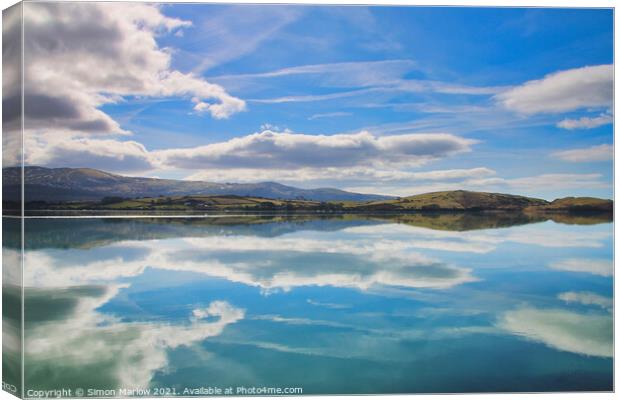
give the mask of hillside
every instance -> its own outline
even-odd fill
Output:
[[[99,201],[90,201],[51,203],[29,203],[27,209],[34,212],[38,210],[53,212],[98,211],[120,213],[124,212],[159,213],[181,212],[186,213],[200,212],[205,213],[242,213],[287,215],[296,213],[325,214],[353,214],[400,215],[407,221],[412,222],[421,215],[435,214],[434,220],[424,219],[436,228],[443,225],[454,226],[454,220],[459,220],[465,230],[469,224],[464,215],[477,215],[475,219],[478,224],[486,218],[493,224],[510,224],[531,222],[533,220],[561,219],[568,216],[573,223],[581,223],[573,218],[577,216],[587,216],[590,222],[592,216],[599,216],[607,222],[613,215],[613,201],[591,198],[573,198],[561,199],[551,202],[539,199],[505,194],[456,191],[432,193],[388,201],[354,202],[323,202],[307,200],[288,200],[246,196],[226,195],[196,195],[145,197],[131,199],[118,197],[106,197]],[[488,215],[489,212],[505,214],[501,219]]]
[[[611,200],[588,197],[567,197],[565,198],[557,199],[543,206],[535,209],[539,211],[550,212],[593,213],[613,213],[613,201]]]
[[[551,202],[541,199],[509,194],[478,192],[461,190],[434,192],[399,198],[353,193],[331,188],[311,189],[301,189],[272,182],[248,184],[223,183],[132,177],[128,177],[88,168],[59,168],[25,167],[26,208],[32,210],[65,210],[158,211],[194,211],[215,212],[219,211],[264,212],[297,212],[302,211],[338,213],[388,213],[505,211],[530,213],[583,214],[590,213],[613,214],[613,201],[588,197],[569,197],[555,200]],[[17,193],[21,174],[18,168],[3,168],[5,211],[11,200],[10,193]]]
[[[25,168],[25,196],[27,202],[39,201],[54,202],[85,201],[98,201],[105,197],[119,197],[128,198],[193,195],[230,195],[290,200],[301,199],[316,201],[367,201],[389,199],[389,196],[353,193],[331,188],[303,189],[270,182],[242,184],[236,183],[222,183],[134,177],[128,177],[88,168],[47,168],[31,166]],[[11,193],[20,193],[13,189],[19,186],[21,173],[19,168],[4,168],[3,172],[5,201],[16,201],[11,198]]]
[[[452,191],[435,192],[417,195],[390,200],[376,201],[369,202],[364,207],[376,210],[409,210],[430,211],[439,210],[462,211],[493,210],[520,210],[529,207],[545,206],[549,204],[546,200],[514,195],[494,193],[476,192],[460,190]]]

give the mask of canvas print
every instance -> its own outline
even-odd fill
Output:
[[[289,5],[111,2],[23,2],[3,10],[3,245],[2,390],[23,398],[389,394],[521,392],[613,392],[613,8],[555,8]]]

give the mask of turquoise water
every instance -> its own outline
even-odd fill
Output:
[[[26,223],[25,288],[25,390],[71,389],[96,390],[99,396],[120,396],[120,390],[166,389],[171,394],[192,394],[186,390],[247,387],[302,388],[303,393],[391,393],[612,390],[613,337],[612,332],[612,224],[586,219],[565,222],[517,220],[496,217],[455,215],[403,218],[345,216],[340,218],[272,217],[141,219],[28,219]],[[17,249],[5,248],[5,256]]]

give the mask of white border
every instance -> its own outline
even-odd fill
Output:
[[[303,4],[336,5],[421,6],[459,6],[482,7],[551,7],[574,8],[615,8],[616,2],[612,0],[591,0],[587,1],[579,0],[537,0],[518,1],[512,0],[471,0],[467,1],[459,0],[427,1],[404,0],[378,0],[372,1],[356,0],[290,0],[286,1],[270,0],[245,0],[241,1],[227,0],[214,1],[210,0],[200,1],[166,0],[161,3],[214,3],[273,4]],[[378,395],[372,397],[377,399],[386,400],[395,398],[416,400],[441,399],[471,399],[480,397],[490,400],[500,399],[519,400],[542,398],[551,400],[596,399],[613,399],[616,395],[609,393],[546,393],[544,394],[472,394],[450,395]],[[361,396],[303,396],[304,399],[322,399],[329,398],[345,400],[359,400]],[[618,163],[614,163],[614,201],[616,197],[618,170]],[[619,48],[618,41],[618,31],[614,29],[614,61]],[[614,383],[618,384],[618,369],[616,365],[617,355],[615,352],[614,363]],[[2,1],[2,10],[19,2],[16,0]],[[16,398],[6,392],[0,390],[0,400]],[[617,287],[617,282],[614,278],[614,303],[618,299],[615,295]],[[614,160],[620,155],[618,148],[614,146]],[[614,28],[618,22],[618,16],[614,9]],[[614,239],[617,235],[619,228],[617,223],[614,227]],[[618,243],[614,241],[614,260],[618,247]],[[618,332],[616,319],[614,319],[614,333]],[[614,115],[618,114],[618,107],[614,102]],[[232,399],[247,399],[250,397],[225,397]],[[261,397],[265,399],[280,399],[280,397]],[[618,83],[614,81],[614,91],[617,87]],[[615,122],[614,124],[614,144],[615,142]],[[105,0],[109,1],[125,1],[123,0]],[[0,241],[3,236],[0,230]],[[134,1],[148,2],[144,0],[136,0]],[[98,1],[96,0],[81,0],[85,1]],[[284,397],[288,398],[301,398],[299,397]],[[0,202],[2,196],[0,190]],[[613,338],[617,338],[616,333]],[[619,211],[616,207],[615,212]]]

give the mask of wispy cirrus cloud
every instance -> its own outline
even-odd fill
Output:
[[[212,9],[196,24],[193,34],[198,39],[185,41],[192,50],[186,51],[182,49],[178,52],[184,60],[180,65],[191,66],[191,71],[195,74],[201,74],[215,67],[237,59],[255,51],[265,42],[272,38],[284,28],[293,23],[303,16],[304,12],[303,7],[272,6],[256,5],[245,5],[241,7],[229,7]],[[198,43],[203,50],[195,50]]]
[[[312,116],[308,117],[308,120],[313,120],[325,118],[343,117],[348,116],[353,114],[349,112],[331,112],[329,113],[323,113],[313,114]]]
[[[315,95],[295,95],[271,98],[259,98],[249,99],[250,102],[269,104],[303,102],[313,102],[331,100],[352,97],[364,96],[375,93],[378,94],[389,94],[393,95],[407,93],[427,93],[482,96],[494,94],[500,92],[502,88],[494,87],[481,87],[453,84],[445,82],[425,80],[398,80],[391,82],[386,82],[380,85],[345,91],[339,91],[325,94]]]
[[[320,85],[335,87],[364,87],[380,85],[400,79],[408,72],[416,68],[416,61],[404,59],[389,60],[348,62],[300,65],[264,72],[217,76],[209,78],[216,82],[241,81],[249,82],[255,80],[293,76],[313,75],[321,77]]]
[[[453,190],[494,191],[521,194],[525,191],[530,192],[535,191],[540,193],[544,191],[586,189],[604,189],[609,187],[609,183],[603,180],[602,174],[595,173],[589,174],[567,173],[544,174],[514,178],[505,178],[488,173],[489,176],[481,176],[477,177],[473,174],[469,177],[463,177],[463,179],[430,181],[422,182],[412,185],[410,181],[394,182],[386,181],[381,187],[382,193],[397,196],[406,196],[438,191]],[[362,182],[357,185],[347,185],[344,189],[364,193],[373,193],[373,185],[367,185]]]
[[[558,151],[550,154],[555,158],[570,162],[600,162],[613,160],[613,146],[606,144],[599,145],[585,148]]]
[[[602,174],[594,173],[551,173],[527,177],[504,179],[497,182],[500,184],[504,184],[510,187],[518,189],[530,189],[535,188],[542,189],[544,188],[551,189],[555,188],[560,189],[599,188],[604,188],[608,187],[608,183],[601,181]],[[488,182],[481,181],[480,184],[484,184]]]
[[[507,88],[500,86],[474,86],[428,79],[417,79],[407,78],[407,74],[417,70],[417,64],[414,60],[400,59],[364,61],[301,65],[263,72],[215,76],[208,79],[241,89],[245,87],[250,88],[260,83],[261,87],[266,86],[278,88],[283,84],[280,78],[303,78],[312,77],[312,82],[321,87],[335,89],[349,89],[318,94],[309,94],[302,92],[285,96],[258,98],[254,98],[249,101],[265,104],[272,104],[302,102],[316,102],[351,97],[358,97],[373,94],[386,94],[391,95],[404,94],[427,93],[481,96],[496,94]]]

